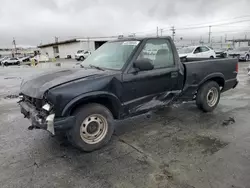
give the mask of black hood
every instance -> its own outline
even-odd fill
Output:
[[[26,81],[23,81],[21,85],[20,90],[21,93],[34,98],[38,98],[41,99],[47,90],[60,85],[76,80],[83,79],[88,79],[107,75],[113,73],[110,71],[104,71],[92,69],[86,69],[80,68],[78,69],[69,69],[57,71],[52,71],[45,73],[38,75],[40,76],[33,77]]]

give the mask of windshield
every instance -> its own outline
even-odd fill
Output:
[[[112,42],[106,43],[104,44],[90,55],[86,60],[81,63],[83,67],[87,66],[91,66],[90,65],[99,67],[104,68],[111,69],[120,70],[126,62],[130,56],[135,47],[139,44],[139,41],[120,41],[116,42]]]
[[[77,53],[83,53],[85,51],[83,50],[78,50]]]
[[[237,51],[248,51],[249,49],[249,47],[240,47],[235,50]]]
[[[179,54],[192,53],[194,49],[194,47],[185,47],[183,48],[182,48],[178,50]]]

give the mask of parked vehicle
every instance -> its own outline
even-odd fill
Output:
[[[219,49],[215,49],[216,57],[223,58],[227,58],[228,56],[228,52],[229,52],[234,49],[230,48],[221,48]]]
[[[30,60],[30,56],[26,56],[24,57],[20,57],[18,58],[20,62],[29,62]]]
[[[79,49],[75,55],[75,59],[78,61],[82,61],[86,59],[91,53],[90,51],[80,50]]]
[[[215,51],[207,46],[188,46],[190,47],[185,47],[178,50],[179,56],[181,59],[192,58],[215,58],[216,56]]]
[[[173,42],[169,36],[163,38],[145,38],[123,39],[108,42],[104,44],[94,52],[91,56],[81,63],[82,67],[72,69],[48,72],[41,75],[22,82],[20,89],[20,99],[19,104],[21,108],[21,113],[32,122],[30,129],[37,128],[45,129],[55,135],[58,131],[65,131],[69,140],[76,146],[82,150],[87,151],[92,151],[100,148],[106,144],[110,139],[114,130],[114,120],[120,120],[141,114],[170,105],[177,101],[195,101],[198,108],[205,112],[210,112],[214,110],[219,102],[221,93],[236,87],[238,66],[237,59],[214,59],[182,64]],[[144,54],[152,48],[157,50],[157,54],[149,56]]]
[[[3,65],[2,62],[10,57],[4,56],[6,57],[1,57],[0,60],[0,65]]]
[[[6,66],[13,65],[20,65],[20,60],[17,58],[8,58],[2,61],[2,65]]]
[[[235,58],[235,57],[239,59],[239,60],[248,61],[249,61],[250,55],[250,46],[246,47],[241,47],[237,48],[234,50],[229,52],[229,56]]]

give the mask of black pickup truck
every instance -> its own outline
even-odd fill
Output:
[[[185,101],[196,101],[197,107],[205,112],[209,112],[213,111],[219,102],[221,93],[237,86],[237,80],[238,64],[236,59],[215,59],[187,62],[183,64],[180,60],[174,44],[170,37],[162,38],[133,38],[121,39],[105,43],[82,63],[78,68],[48,72],[36,77],[22,83],[20,89],[20,99],[19,104],[21,108],[21,113],[31,121],[30,129],[39,128],[47,130],[55,135],[58,131],[65,131],[72,144],[84,151],[91,151],[100,148],[110,140],[114,130],[114,120],[119,120],[137,115],[172,104],[172,103],[180,100]]]

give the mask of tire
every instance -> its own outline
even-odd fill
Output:
[[[220,89],[219,84],[213,81],[209,81],[205,83],[204,83],[198,90],[196,98],[196,104],[198,108],[205,112],[212,112],[217,106],[219,102],[220,98]]]
[[[84,61],[85,58],[82,56],[80,57],[80,61]]]
[[[214,57],[212,56],[210,56],[210,59],[214,59]]]
[[[4,66],[8,66],[8,63],[6,62],[5,61]]]
[[[245,62],[249,61],[249,55],[246,55],[245,61],[247,61]]]
[[[20,62],[17,62],[17,65],[20,66]]]
[[[83,151],[89,152],[92,151],[99,149],[108,143],[112,136],[114,131],[114,123],[113,116],[109,109],[108,109],[102,105],[94,103],[90,104],[88,104],[77,110],[72,114],[74,114],[76,118],[76,122],[72,129],[67,133],[68,139],[73,145]]]

